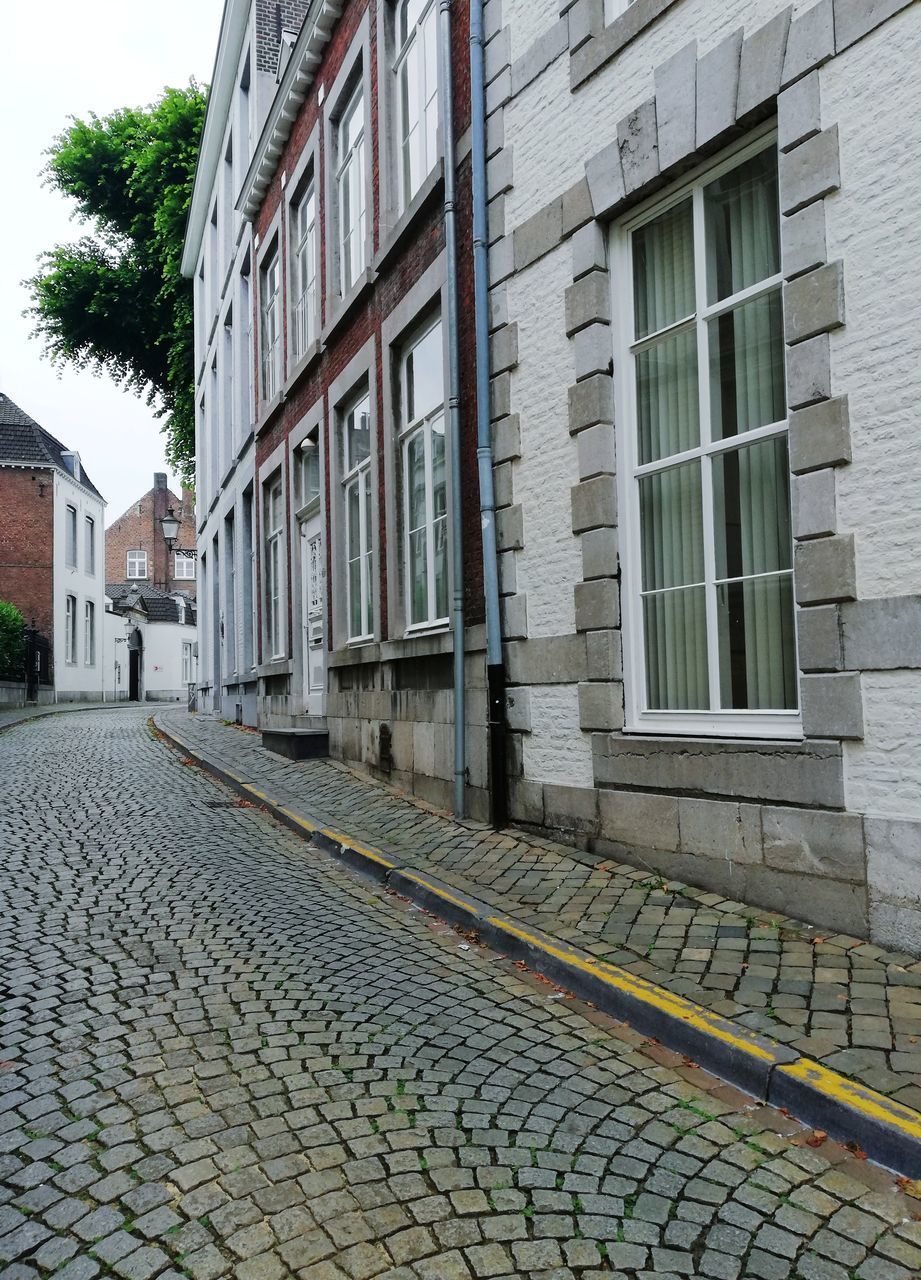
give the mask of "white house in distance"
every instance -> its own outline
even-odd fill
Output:
[[[102,634],[105,605],[103,533],[105,503],[84,469],[78,452],[69,450],[6,396],[0,393],[0,598],[12,602],[41,639],[42,653],[48,653],[37,688],[29,688],[29,696],[38,701],[98,701],[103,699]],[[9,689],[9,701],[21,701],[26,691]]]
[[[196,606],[182,592],[167,593],[143,581],[107,585],[105,676],[107,697],[119,701],[186,702],[190,685],[194,684],[197,673]]]

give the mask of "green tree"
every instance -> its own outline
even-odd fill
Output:
[[[24,619],[19,609],[11,603],[0,599],[0,677],[21,678],[24,658]]]
[[[75,118],[49,149],[45,182],[76,201],[78,217],[91,231],[74,243],[56,246],[41,257],[39,272],[27,282],[33,303],[28,312],[52,362],[105,372],[146,399],[165,420],[168,462],[187,480],[191,479],[194,456],[194,356],[191,282],[180,276],[181,252],[205,109],[205,91],[192,81],[187,89],[168,89],[148,108],[124,108],[104,117]]]

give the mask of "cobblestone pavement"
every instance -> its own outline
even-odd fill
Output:
[[[22,707],[0,707],[0,731],[18,724],[24,721],[48,715],[55,715],[72,711],[103,709],[110,710],[122,710],[122,706],[117,707],[111,703],[61,703],[57,704],[30,705]]]
[[[429,871],[458,888],[484,896],[524,925],[544,930],[778,1040],[908,1106],[921,1110],[921,962],[908,955],[894,954],[846,935],[830,936],[799,922],[607,860],[603,862],[553,841],[515,831],[498,833],[473,823],[459,824],[329,761],[289,762],[262,749],[259,737],[210,718],[170,710],[168,720],[192,747],[200,747],[287,804],[304,808],[327,824],[380,847],[408,866]]]
[[[525,1276],[549,1280],[671,1280],[696,1275],[722,1280],[915,1280],[921,1269],[921,1204],[887,1174],[548,986],[392,896],[377,891],[216,784],[154,740],[142,710],[43,718],[1,735],[0,920],[0,1280],[176,1277],[329,1280],[450,1280]]]

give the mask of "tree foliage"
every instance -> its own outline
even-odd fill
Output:
[[[0,678],[21,678],[24,659],[24,619],[19,609],[10,602],[0,600]]]
[[[89,226],[89,233],[74,243],[59,245],[42,255],[39,272],[28,281],[35,329],[53,362],[105,372],[146,399],[165,420],[168,462],[189,480],[194,458],[194,363],[191,283],[179,274],[182,246],[205,109],[205,92],[193,81],[185,89],[168,89],[148,108],[124,108],[104,117],[75,118],[49,149],[45,177],[48,185],[76,201],[78,217]]]

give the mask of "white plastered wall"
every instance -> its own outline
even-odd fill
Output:
[[[103,672],[102,670],[105,560],[104,539],[104,503],[66,475],[55,473],[53,550],[54,668],[55,693],[58,700],[102,700]],[[65,662],[65,638],[66,598],[70,594],[76,598],[76,663]],[[84,610],[87,600],[95,604],[95,663],[86,665],[84,647]],[[69,504],[77,510],[77,568],[66,565],[66,509]],[[95,574],[86,573],[85,519],[89,515],[95,522]]]
[[[844,259],[846,325],[830,336],[834,393],[848,395],[853,462],[837,471],[838,530],[855,534],[858,598],[869,599],[921,593],[921,469],[918,446],[921,417],[917,393],[921,362],[921,296],[918,291],[918,201],[921,194],[921,111],[905,111],[905,86],[916,83],[921,56],[921,11],[913,5],[823,68],[821,75],[823,124],[838,122],[841,159],[841,190],[826,200],[828,260]],[[921,672],[905,670],[862,675],[865,738],[845,745],[847,805],[866,814],[921,819]]]

